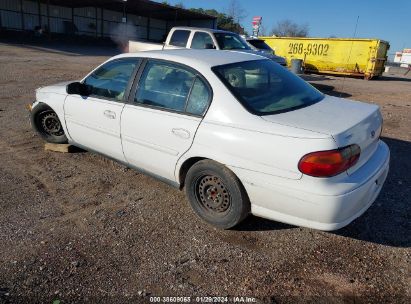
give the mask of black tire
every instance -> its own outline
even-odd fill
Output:
[[[233,172],[226,167],[216,162],[209,160],[202,160],[193,165],[189,170],[185,179],[185,191],[188,199],[193,209],[198,216],[208,223],[218,228],[227,229],[234,227],[247,217],[250,212],[250,204],[247,193],[239,180]]]
[[[67,143],[68,140],[65,134],[62,126],[60,120],[57,115],[50,107],[45,104],[39,104],[32,110],[31,115],[31,123],[34,130],[46,141],[50,143],[63,144]]]

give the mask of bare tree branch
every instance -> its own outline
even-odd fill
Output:
[[[230,0],[227,10],[227,15],[231,17],[232,17],[233,21],[239,23],[247,16],[246,10],[242,7],[238,1],[239,0]]]
[[[286,37],[307,37],[309,32],[309,29],[308,24],[298,24],[290,20],[282,20],[284,21],[279,21],[276,26],[272,29],[271,34],[272,35]]]
[[[265,25],[264,24],[263,22],[260,26],[259,31],[259,36],[266,36],[267,34],[267,29]]]

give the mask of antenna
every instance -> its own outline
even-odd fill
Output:
[[[357,18],[354,31],[353,38],[356,38],[357,31],[359,19],[360,16],[358,14]],[[347,62],[346,66],[348,67],[348,66],[350,59],[354,42],[355,41],[352,41],[349,53],[347,60]],[[338,97],[342,97],[342,92],[344,88],[345,82],[347,75],[345,75],[343,79],[343,81],[341,89],[340,96]]]
[[[355,28],[353,37],[355,38],[356,36],[359,19],[359,16],[357,16],[357,18]]]

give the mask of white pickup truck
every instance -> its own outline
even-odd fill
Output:
[[[238,51],[257,54],[273,60],[281,65],[286,66],[286,62],[285,58],[278,56],[272,53],[263,52],[254,48],[254,49],[239,35],[232,32],[214,29],[189,27],[173,27],[170,31],[164,43],[158,43],[135,41],[129,41],[129,52],[156,50],[181,48],[198,49],[205,49],[228,50]]]

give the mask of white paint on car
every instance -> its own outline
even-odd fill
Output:
[[[125,58],[146,58],[174,64],[183,64],[199,72],[211,87],[212,99],[205,115],[190,115],[152,107],[143,107],[135,104],[66,94],[66,83],[42,88],[37,91],[34,107],[40,102],[50,106],[60,118],[65,132],[71,143],[93,150],[177,184],[181,184],[180,171],[185,160],[196,158],[207,158],[223,164],[233,171],[243,184],[251,202],[251,212],[258,216],[290,224],[325,230],[335,230],[348,224],[367,210],[379,194],[388,172],[389,164],[389,149],[379,138],[382,126],[382,119],[378,106],[327,96],[323,100],[312,105],[282,113],[261,116],[249,112],[211,69],[216,66],[264,59],[259,56],[238,52],[207,50],[168,50],[123,54],[110,59],[109,61]],[[299,160],[308,153],[342,148],[354,143],[361,147],[361,156],[356,165],[336,176],[320,178],[304,174],[298,170]]]

